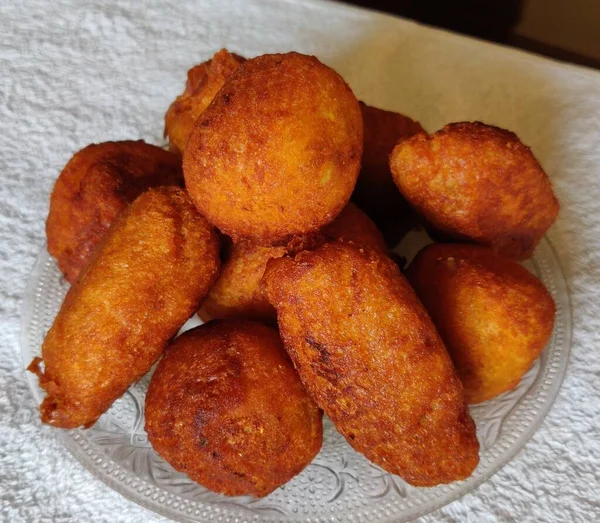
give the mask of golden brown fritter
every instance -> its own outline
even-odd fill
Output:
[[[291,237],[315,231],[333,220],[348,202],[357,178],[362,150],[362,120],[358,103],[349,87],[339,75],[313,57],[294,53],[265,55],[244,62],[230,78],[196,123],[184,153],[183,164],[186,187],[198,209],[212,223],[236,241],[244,239],[263,245],[285,244]]]
[[[368,216],[355,205],[350,202],[344,209],[340,215],[332,222],[319,231],[326,241],[347,240],[363,246],[369,247],[383,254],[387,253],[387,247],[381,232]]]
[[[398,141],[424,131],[419,123],[401,114],[372,107],[360,102],[364,132],[362,164],[356,186],[352,195],[352,201],[368,214],[382,232],[389,246],[394,247],[408,231],[413,223],[412,210],[396,187],[390,170],[389,157]]]
[[[202,319],[219,318],[243,318],[259,320],[274,324],[276,320],[275,310],[269,302],[260,283],[268,261],[273,258],[278,258],[287,254],[295,254],[306,249],[311,249],[328,241],[343,239],[350,240],[358,244],[365,245],[385,254],[387,249],[381,234],[371,220],[359,209],[350,202],[333,222],[322,229],[320,233],[297,238],[294,242],[286,246],[263,247],[244,241],[234,244],[226,254],[219,277],[203,301],[199,314]]]
[[[215,231],[196,210],[184,190],[174,187],[150,190],[139,197],[118,217],[76,282],[69,290],[42,347],[42,359],[36,358],[28,368],[39,376],[40,385],[47,394],[40,408],[42,421],[58,427],[67,428],[92,425],[130,385],[142,377],[159,357],[170,339],[196,310],[218,272],[218,242]]]
[[[486,248],[459,244],[434,244],[424,248],[414,259],[407,271],[407,277],[430,314],[452,358],[459,377],[463,383],[467,400],[472,404],[487,400],[515,387],[543,350],[552,333],[554,323],[555,305],[549,293],[538,279],[514,260],[498,255]]]
[[[232,245],[230,249],[225,253],[219,277],[205,298],[198,313],[201,318],[206,321],[212,318],[243,318],[264,321],[272,324],[275,317],[275,312],[259,284],[265,270],[267,262],[272,258],[277,258],[288,254],[288,248],[283,246],[266,247],[243,241]]]
[[[395,182],[412,207],[435,229],[456,240],[484,245],[501,254],[519,260],[528,258],[543,235],[555,220],[559,207],[548,178],[531,152],[513,133],[477,122],[450,124],[432,135],[418,134],[399,143],[392,153],[390,163]]]
[[[214,491],[228,495],[265,496],[303,470],[320,450],[322,443],[322,413],[309,397],[285,352],[276,330],[258,323],[239,320],[215,320],[183,334],[170,345],[152,377],[146,398],[146,430],[153,448],[176,469],[187,474],[191,479]]]
[[[293,258],[282,258],[269,261],[263,278],[270,301],[275,306],[282,339],[307,390],[352,446],[372,461],[416,486],[430,486],[467,478],[478,463],[478,446],[474,424],[468,412],[461,385],[444,346],[425,310],[395,264],[388,258],[367,248],[338,242],[327,244],[312,252],[305,251]]]
[[[49,213],[46,224],[46,230],[49,253],[56,258],[59,268],[69,282],[73,283],[92,254],[96,246],[120,212],[139,195],[150,187],[169,185],[182,185],[181,158],[158,147],[139,141],[122,141],[89,145],[75,154],[60,173],[51,195]]]
[[[186,84],[184,92],[172,103],[165,115],[165,125],[164,136],[169,138],[170,149],[175,153],[182,154],[193,126],[197,119],[210,103],[226,81],[245,59],[226,50],[222,49],[215,54],[212,59],[195,66],[188,71]]]

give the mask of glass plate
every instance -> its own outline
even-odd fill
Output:
[[[56,432],[70,451],[86,468],[119,493],[148,508],[178,521],[249,522],[403,522],[437,509],[471,491],[513,458],[535,431],[549,410],[559,390],[568,361],[571,333],[571,315],[567,287],[557,258],[548,240],[543,239],[526,267],[541,278],[556,302],[556,322],[552,337],[540,358],[515,389],[492,400],[471,408],[481,446],[479,465],[471,477],[464,481],[432,488],[415,488],[371,463],[347,444],[328,419],[324,419],[324,443],[321,452],[303,472],[265,498],[238,497],[228,498],[211,492],[174,470],[151,449],[144,428],[144,398],[151,372],[130,388],[92,428]],[[35,355],[39,355],[42,341],[58,310],[68,286],[44,246],[38,257],[26,291],[22,321],[22,345],[23,363],[26,367]],[[421,246],[430,242],[424,234],[412,231],[398,247],[398,252],[410,259]],[[34,375],[27,373],[31,388],[38,401],[43,396]]]

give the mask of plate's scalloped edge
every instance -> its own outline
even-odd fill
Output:
[[[508,417],[512,416],[520,410],[532,409],[536,412],[518,423],[518,434],[501,434],[492,449],[502,449],[493,453],[486,452],[474,474],[465,481],[444,486],[444,492],[427,489],[433,494],[422,500],[428,505],[420,508],[405,498],[401,499],[406,512],[399,517],[394,508],[399,504],[399,499],[389,500],[385,507],[370,507],[365,510],[347,514],[326,514],[327,522],[336,521],[344,522],[373,521],[375,517],[379,523],[402,523],[434,511],[452,502],[478,487],[512,460],[522,449],[543,421],[560,390],[568,364],[572,334],[572,316],[568,285],[554,249],[548,238],[544,236],[534,254],[533,263],[556,303],[555,329],[549,344],[554,348],[550,357],[546,348],[542,355],[542,366],[541,371],[530,386],[530,390],[541,388],[542,399],[525,394],[515,406]],[[185,522],[197,522],[213,513],[215,522],[239,521],[239,517],[226,507],[217,505],[186,500],[175,494],[165,493],[158,487],[126,471],[117,463],[96,452],[92,445],[86,442],[80,429],[60,432],[60,438],[72,455],[90,472],[114,490],[129,499],[159,514]],[[27,366],[33,356],[30,328],[37,320],[43,285],[40,278],[54,263],[48,254],[44,244],[36,261],[25,292],[22,309],[21,336],[23,364]],[[272,523],[300,523],[307,518],[285,517],[274,518],[245,510],[244,521]],[[34,396],[39,403],[42,395],[34,375],[26,371],[28,381]],[[499,461],[483,472],[479,472],[484,461],[489,464],[492,460]],[[156,502],[161,492],[168,504]],[[552,269],[557,270],[561,280],[552,277]],[[322,521],[310,516],[310,521]]]
[[[50,261],[50,256],[47,251],[47,244],[44,242],[37,256],[26,286],[22,301],[21,310],[20,336],[21,350],[21,355],[24,368],[26,370],[33,358],[30,336],[30,328],[37,323],[36,315],[39,309],[39,300],[41,289],[40,282],[39,282],[41,275],[45,272]],[[30,389],[36,401],[41,404],[43,394],[38,384],[36,376],[31,372],[24,370]],[[27,306],[33,301],[34,307],[30,308]]]

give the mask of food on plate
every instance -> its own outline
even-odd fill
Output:
[[[172,103],[165,115],[165,127],[164,134],[169,140],[170,149],[175,153],[182,154],[195,121],[210,103],[226,81],[245,59],[222,48],[209,60],[193,67],[188,71],[186,84],[184,92]]]
[[[337,242],[327,244],[314,251],[305,251],[293,257],[269,260],[263,280],[269,300],[275,306],[282,339],[307,390],[351,445],[373,462],[416,486],[430,486],[467,478],[477,465],[479,445],[475,433],[475,426],[468,412],[462,388],[449,356],[430,318],[396,265],[388,258],[368,248],[348,243]]]
[[[302,471],[320,450],[322,443],[322,413],[308,395],[286,354],[276,330],[259,323],[241,320],[215,320],[182,334],[168,347],[151,380],[146,399],[146,430],[152,447],[176,469],[187,474],[191,479],[214,491],[233,496],[242,495],[265,496]]]
[[[511,132],[478,122],[450,124],[432,135],[419,134],[401,141],[393,151],[390,163],[395,182],[412,207],[423,216],[432,228],[450,238],[486,246],[498,253],[519,260],[528,258],[543,235],[555,220],[560,208],[547,176],[529,149]]]
[[[340,213],[348,201],[356,183],[362,151],[362,119],[358,103],[351,90],[339,75],[314,57],[293,53],[260,56],[244,62],[233,74],[195,124],[184,152],[183,165],[186,187],[197,208],[212,223],[236,242],[245,239],[261,245],[285,244],[294,236],[313,232],[330,222]]]
[[[382,232],[389,246],[394,247],[409,229],[413,221],[411,208],[396,187],[390,170],[389,157],[396,144],[402,139],[424,131],[419,123],[401,114],[376,108],[360,102],[363,121],[364,138],[363,143],[363,155],[360,173],[351,200],[368,214]]]
[[[138,141],[108,142],[89,146],[76,153],[61,173],[52,192],[47,223],[48,248],[71,286],[37,357],[29,365],[46,395],[40,407],[42,422],[61,428],[91,427],[122,393],[157,364],[146,395],[145,420],[148,439],[160,457],[208,489],[226,495],[264,497],[302,471],[318,453],[323,441],[322,408],[351,446],[378,466],[415,486],[430,487],[468,478],[479,464],[479,444],[467,404],[483,402],[515,387],[542,352],[554,329],[555,302],[540,281],[516,262],[529,257],[560,211],[551,183],[528,147],[514,133],[478,122],[451,124],[431,135],[408,116],[359,103],[342,77],[315,57],[294,53],[264,55],[247,60],[224,49],[188,71],[185,89],[165,113],[165,132],[171,152]],[[402,276],[407,255],[415,248],[409,236],[394,253],[390,251],[419,220],[435,240],[459,242],[424,247]],[[174,338],[194,311],[207,323]]]
[[[433,244],[421,250],[408,268],[407,277],[432,318],[453,360],[457,373],[463,384],[467,400],[471,403],[478,403],[492,398],[515,387],[541,353],[553,331],[555,307],[552,297],[541,282],[523,267],[513,260],[496,254],[487,248],[458,244]]]
[[[352,203],[348,203],[340,215],[331,223],[323,228],[319,233],[297,238],[288,245],[265,247],[244,241],[233,244],[225,254],[219,277],[202,303],[199,314],[202,319],[234,317],[276,322],[275,310],[269,302],[260,283],[268,261],[273,258],[278,258],[288,254],[295,254],[304,250],[314,248],[323,243],[340,239],[351,240],[356,243],[368,246],[383,253],[387,250],[382,235],[368,217]]]
[[[57,316],[43,343],[42,358],[35,358],[28,369],[38,375],[41,387],[47,394],[40,408],[42,421],[61,428],[90,427],[132,383],[143,376],[160,356],[167,343],[196,310],[218,272],[218,242],[215,231],[197,211],[183,190],[174,186],[150,190],[140,196],[118,217],[78,279],[68,292]]]
[[[48,252],[56,258],[59,268],[69,282],[73,284],[91,256],[96,246],[120,212],[139,195],[150,187],[183,184],[180,158],[158,147],[139,141],[120,141],[89,145],[75,154],[60,173],[51,195],[49,213],[46,224]]]

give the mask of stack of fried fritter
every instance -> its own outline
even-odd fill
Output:
[[[72,286],[42,347],[42,356],[30,364],[47,394],[41,407],[42,421],[62,428],[89,426],[162,356],[146,397],[146,426],[151,444],[163,458],[198,482],[222,494],[264,496],[297,474],[314,458],[322,443],[322,410],[350,444],[377,465],[419,487],[466,479],[477,466],[479,445],[467,404],[485,401],[514,387],[541,352],[553,330],[554,302],[539,280],[514,261],[528,258],[559,210],[548,178],[530,151],[513,133],[476,122],[453,124],[430,136],[410,117],[360,104],[342,77],[314,57],[293,53],[260,56],[248,60],[224,50],[189,71],[186,88],[166,112],[165,129],[172,153],[141,142],[115,142],[88,146],[71,158],[54,187],[47,225],[48,247]],[[387,251],[413,226],[421,223],[435,239],[454,241],[426,247],[410,264],[406,279]],[[197,310],[207,323],[172,340],[185,321]]]

